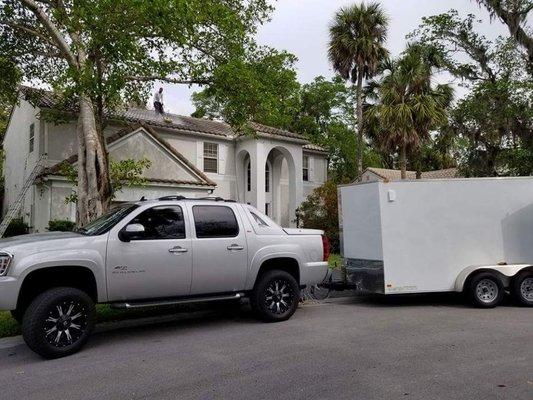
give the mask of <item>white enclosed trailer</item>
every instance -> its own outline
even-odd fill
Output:
[[[516,178],[494,178],[450,179],[359,183],[339,186],[339,217],[342,253],[349,283],[361,291],[386,294],[466,291],[476,305],[490,307],[498,305],[507,289],[526,305],[533,306],[533,177]]]

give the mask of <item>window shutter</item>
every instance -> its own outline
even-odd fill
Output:
[[[310,156],[308,157],[309,167],[308,165],[309,173],[309,180],[310,182],[314,182],[315,180],[314,169],[315,165],[315,161],[314,157]]]
[[[197,143],[197,160],[196,165],[199,170],[203,171],[203,142],[200,140],[198,140]]]
[[[226,169],[226,165],[228,146],[225,144],[219,144],[218,147],[219,151],[218,156],[218,170],[219,174],[225,174]]]

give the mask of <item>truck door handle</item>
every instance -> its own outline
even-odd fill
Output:
[[[244,248],[244,247],[237,244],[232,244],[228,246],[227,249],[228,250],[232,251],[233,250],[243,250]]]
[[[183,248],[180,246],[176,246],[171,248],[168,250],[170,253],[184,253],[188,251],[188,249],[187,248]]]

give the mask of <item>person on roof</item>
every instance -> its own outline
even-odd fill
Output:
[[[163,89],[161,86],[158,91],[154,94],[154,108],[156,112],[160,114],[164,114],[163,103]]]

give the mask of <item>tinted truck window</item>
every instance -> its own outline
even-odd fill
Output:
[[[138,223],[143,225],[146,231],[134,239],[137,240],[177,239],[185,238],[185,227],[182,209],[178,206],[158,206],[146,210],[133,219],[130,223]]]
[[[224,206],[205,206],[193,206],[193,213],[196,231],[196,238],[234,237],[238,235],[239,229],[235,214],[231,208]]]

